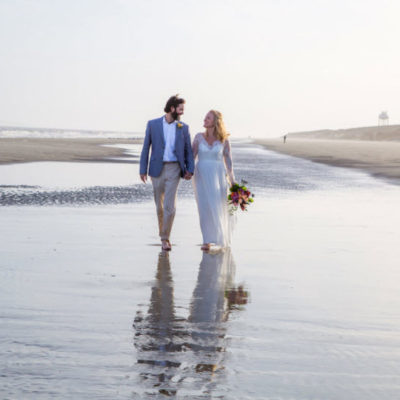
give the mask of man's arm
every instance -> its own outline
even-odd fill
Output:
[[[186,170],[185,179],[190,179],[194,172],[194,159],[192,149],[190,136],[189,127],[187,127],[187,131],[184,140],[185,138],[184,150],[185,164]]]
[[[140,158],[140,175],[141,179],[145,184],[147,180],[148,164],[149,153],[151,142],[151,135],[150,120],[147,124],[146,130],[145,137]]]

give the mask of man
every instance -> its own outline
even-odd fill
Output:
[[[160,237],[162,244],[162,249],[168,251],[172,248],[169,238],[176,210],[176,195],[180,178],[190,180],[194,172],[194,161],[191,146],[189,126],[179,121],[184,112],[185,100],[176,95],[169,98],[164,109],[166,113],[163,117],[151,120],[147,124],[146,132],[140,159],[140,178],[146,184],[148,174],[151,177],[158,219]],[[149,151],[151,147],[150,165],[149,162]]]

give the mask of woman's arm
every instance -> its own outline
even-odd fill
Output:
[[[227,140],[229,139],[225,140],[224,145],[223,154],[226,168],[228,175],[229,180],[231,186],[234,182],[235,184],[235,179],[233,169],[233,164],[231,152],[231,148],[229,140]]]
[[[193,157],[195,160],[198,154],[199,142],[199,132],[194,138],[192,145],[192,149]]]

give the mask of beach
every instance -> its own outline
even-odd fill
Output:
[[[400,153],[399,74],[400,1],[220,1],[104,0],[100,1],[0,0],[0,222],[0,400],[400,400]]]
[[[107,138],[63,138],[59,139],[53,138],[35,138],[23,137],[21,138],[0,138],[0,164],[42,161],[89,161],[91,162],[104,160],[108,158],[114,158],[114,162],[119,158],[126,157],[124,150],[120,147],[113,146],[116,144],[138,144],[143,141],[139,139],[125,139],[117,138],[113,139]]]
[[[398,211],[399,187],[360,170],[336,167],[278,153],[246,141],[232,142],[235,177],[245,179],[256,197],[248,212],[238,214],[231,248],[207,254],[200,251],[201,234],[192,184],[182,180],[178,193],[177,211],[171,239],[174,249],[168,254],[161,252],[151,185],[140,184],[138,160],[140,146],[117,138],[113,143],[103,140],[90,148],[109,143],[119,147],[117,156],[113,147],[82,162],[82,152],[69,151],[69,161],[49,161],[8,163],[0,166],[0,321],[0,397],[14,399],[139,399],[171,397],[181,399],[267,399],[292,400],[327,399],[397,400],[399,391],[400,337],[398,281],[400,218]],[[55,139],[56,146],[65,142]]]
[[[394,140],[393,128],[389,133],[392,140],[380,140],[375,131],[375,140],[371,140],[374,132],[359,130],[351,130],[351,134],[345,134],[352,139],[343,139],[344,133],[333,134],[334,139],[325,139],[333,132],[321,131],[310,133],[289,134],[285,144],[282,138],[266,139],[255,139],[253,142],[270,150],[285,154],[335,166],[364,170],[374,176],[391,179],[395,182],[400,178],[400,142]],[[128,154],[122,146],[142,144],[142,139],[136,138],[129,139],[107,138],[64,138],[60,139],[50,138],[0,138],[0,164],[24,163],[28,162],[47,161],[69,162],[67,161],[86,162],[138,162],[138,155]]]
[[[286,143],[283,142],[283,138],[271,139],[256,139],[254,142],[268,149],[284,154],[334,166],[359,169],[367,172],[374,176],[392,179],[394,182],[400,179],[400,142],[396,141],[389,141],[358,139],[348,140],[338,139],[306,138],[292,137],[288,134]]]

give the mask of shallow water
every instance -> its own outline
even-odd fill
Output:
[[[159,250],[150,186],[145,187],[146,196],[135,197],[132,187],[103,185],[99,188],[123,188],[131,196],[125,205],[118,194],[110,195],[108,203],[92,201],[98,197],[87,194],[84,202],[69,202],[62,206],[51,200],[41,207],[29,202],[3,203],[0,209],[0,289],[0,398],[34,399],[67,398],[92,399],[188,398],[209,399],[397,399],[399,393],[400,345],[398,244],[400,230],[399,187],[350,170],[334,168],[276,154],[242,143],[233,149],[237,177],[245,177],[256,194],[256,201],[247,214],[240,215],[231,251],[205,255],[198,249],[201,238],[190,185],[182,185],[173,235],[174,250],[167,256]],[[31,198],[36,193],[68,193],[86,192],[93,188],[58,189],[54,187],[31,189]],[[16,198],[20,200],[25,189],[15,188]]]

